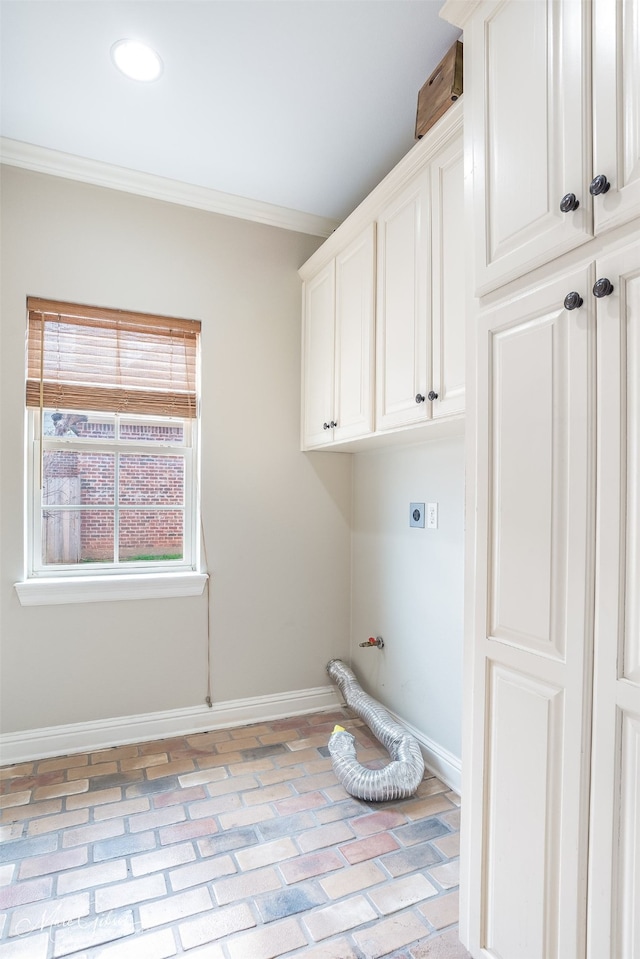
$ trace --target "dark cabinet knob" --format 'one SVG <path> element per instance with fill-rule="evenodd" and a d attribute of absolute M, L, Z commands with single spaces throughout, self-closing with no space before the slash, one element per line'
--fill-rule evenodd
<path fill-rule="evenodd" d="M 583 300 L 581 296 L 576 291 L 572 291 L 565 296 L 564 303 L 564 308 L 567 310 L 573 310 L 578 308 L 583 305 Z"/>
<path fill-rule="evenodd" d="M 589 191 L 592 196 L 597 196 L 609 192 L 610 184 L 605 175 L 600 174 L 600 175 L 595 176 L 590 185 Z"/>
<path fill-rule="evenodd" d="M 323 427 L 324 430 L 328 430 L 330 427 L 328 423 L 326 422 L 324 422 Z"/>
<path fill-rule="evenodd" d="M 602 277 L 596 281 L 593 287 L 593 295 L 598 298 L 602 298 L 611 294 L 614 289 L 613 285 L 608 278 Z"/>
<path fill-rule="evenodd" d="M 438 393 L 431 390 L 428 394 L 427 399 L 432 402 L 438 398 Z"/>
<path fill-rule="evenodd" d="M 561 212 L 566 213 L 576 210 L 579 206 L 579 201 L 574 193 L 567 193 L 562 199 L 560 203 L 560 208 Z"/>
<path fill-rule="evenodd" d="M 425 396 L 419 393 L 415 395 L 415 401 L 417 404 L 421 403 L 425 401 Z"/>
<path fill-rule="evenodd" d="M 338 425 L 337 421 L 331 420 L 330 424 L 329 425 L 330 428 L 334 428 L 338 426 Z"/>

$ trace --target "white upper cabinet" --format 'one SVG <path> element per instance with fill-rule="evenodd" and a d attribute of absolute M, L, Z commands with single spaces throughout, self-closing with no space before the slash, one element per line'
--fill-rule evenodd
<path fill-rule="evenodd" d="M 336 320 L 334 440 L 340 441 L 369 434 L 373 428 L 374 327 L 375 301 L 374 279 L 375 229 L 372 223 L 343 251 L 336 256 Z"/>
<path fill-rule="evenodd" d="M 637 215 L 640 210 L 640 101 L 638 4 L 633 0 L 594 0 L 593 4 L 572 0 L 544 0 L 512 3 L 499 0 L 483 5 L 479 14 L 472 16 L 465 37 L 473 47 L 468 85 L 473 144 L 476 293 L 484 294 Z"/>
<path fill-rule="evenodd" d="M 376 423 L 379 430 L 421 422 L 428 414 L 426 395 L 431 388 L 428 378 L 430 367 L 428 336 L 430 277 L 430 181 L 428 168 L 395 197 L 382 211 L 378 219 L 378 282 Z"/>
<path fill-rule="evenodd" d="M 458 102 L 425 136 L 299 271 L 304 283 L 302 448 L 353 449 L 390 442 L 390 434 L 442 420 L 441 430 L 458 428 L 464 408 L 464 370 L 465 288 L 464 265 L 462 101 Z"/>
<path fill-rule="evenodd" d="M 303 367 L 302 442 L 303 448 L 324 445 L 332 439 L 329 424 L 333 417 L 334 405 L 335 298 L 335 264 L 332 260 L 328 265 L 307 283 L 304 288 Z"/>
<path fill-rule="evenodd" d="M 378 279 L 376 427 L 382 431 L 446 417 L 464 411 L 464 362 L 465 290 L 463 215 L 463 140 L 459 136 L 436 151 L 426 168 L 388 203 L 378 217 Z"/>
<path fill-rule="evenodd" d="M 590 203 L 581 195 L 588 173 L 585 163 L 589 132 L 587 114 L 585 71 L 589 3 L 547 1 L 518 3 L 500 1 L 484 5 L 480 16 L 473 17 L 467 39 L 473 46 L 470 78 L 464 85 L 473 98 L 472 111 L 476 277 L 478 292 L 485 292 L 589 238 L 591 229 Z M 581 196 L 578 209 L 568 215 L 560 211 L 561 200 L 569 191 Z"/>
<path fill-rule="evenodd" d="M 431 165 L 431 205 L 432 227 L 431 267 L 432 287 L 431 310 L 431 381 L 433 390 L 438 393 L 438 399 L 431 405 L 432 415 L 435 419 L 465 412 L 465 340 L 466 308 L 465 295 L 466 273 L 464 223 L 464 178 L 463 145 L 461 136 L 440 150 Z"/>
<path fill-rule="evenodd" d="M 612 187 L 593 202 L 596 233 L 625 222 L 640 215 L 640 6 L 636 0 L 595 0 L 593 5 L 594 19 L 593 23 L 594 175 L 603 174 L 610 182 Z"/>
<path fill-rule="evenodd" d="M 312 448 L 368 434 L 373 428 L 374 246 L 374 226 L 371 224 L 317 274 L 304 285 L 303 369 L 303 448 Z"/>

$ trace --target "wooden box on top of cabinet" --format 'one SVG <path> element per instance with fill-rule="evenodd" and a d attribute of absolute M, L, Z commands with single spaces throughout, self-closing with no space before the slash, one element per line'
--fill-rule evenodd
<path fill-rule="evenodd" d="M 450 107 L 459 97 L 463 91 L 463 45 L 461 41 L 456 41 L 435 69 L 419 91 L 418 98 L 415 131 L 415 138 L 420 139 Z"/>

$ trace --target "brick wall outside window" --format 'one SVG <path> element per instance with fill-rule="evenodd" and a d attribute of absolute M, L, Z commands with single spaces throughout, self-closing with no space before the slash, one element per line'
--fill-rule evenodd
<path fill-rule="evenodd" d="M 69 513 L 50 523 L 51 531 L 44 562 L 112 562 L 114 558 L 114 511 L 115 453 L 66 450 L 46 451 L 44 462 L 44 504 L 45 520 L 48 505 L 69 506 Z M 120 560 L 183 556 L 183 513 L 182 508 L 184 495 L 184 461 L 182 456 L 147 453 L 128 453 L 120 450 L 119 503 L 126 508 L 119 511 Z M 121 437 L 136 442 L 181 440 L 183 427 L 127 424 L 121 429 Z M 80 438 L 114 438 L 113 423 L 92 423 L 88 421 L 75 424 L 73 431 Z M 54 527 L 59 530 L 66 522 L 64 556 L 55 540 Z M 106 509 L 77 510 L 73 507 L 102 506 Z"/>

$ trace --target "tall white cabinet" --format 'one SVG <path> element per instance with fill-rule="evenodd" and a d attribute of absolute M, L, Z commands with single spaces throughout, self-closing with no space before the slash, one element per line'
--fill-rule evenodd
<path fill-rule="evenodd" d="M 639 229 L 632 244 L 604 253 L 597 262 L 597 275 L 612 278 L 614 293 L 597 303 L 597 374 L 598 420 L 595 636 L 589 896 L 589 956 L 593 959 L 609 951 L 612 956 L 636 959 L 640 954 L 640 240 Z"/>
<path fill-rule="evenodd" d="M 470 3 L 449 1 L 442 14 L 465 29 L 465 153 L 470 185 L 467 215 L 473 253 L 467 293 L 467 556 L 461 937 L 474 956 L 518 959 L 638 959 L 640 951 L 640 17 L 638 0 L 482 0 Z"/>
<path fill-rule="evenodd" d="M 475 766 L 472 789 L 463 795 L 473 832 L 471 900 L 479 911 L 485 953 L 511 959 L 567 959 L 580 955 L 576 917 L 584 902 L 586 817 L 588 714 L 592 585 L 590 537 L 593 533 L 593 426 L 594 324 L 586 309 L 579 317 L 567 316 L 562 306 L 565 293 L 583 277 L 567 275 L 505 302 L 477 317 L 477 457 L 475 475 L 478 508 L 473 665 L 473 748 L 467 759 Z"/>

